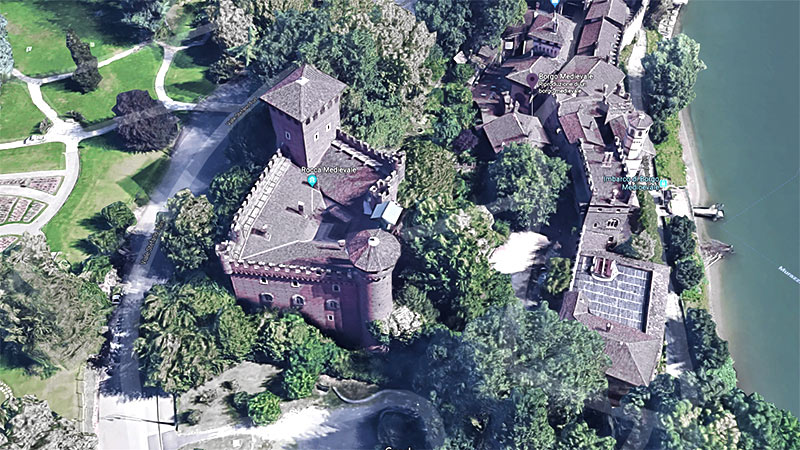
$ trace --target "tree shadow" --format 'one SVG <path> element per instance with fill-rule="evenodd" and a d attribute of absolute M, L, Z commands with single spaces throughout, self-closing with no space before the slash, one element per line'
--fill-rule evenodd
<path fill-rule="evenodd" d="M 133 37 L 137 36 L 139 31 L 136 27 L 122 23 L 123 13 L 117 2 L 99 2 L 83 0 L 75 0 L 67 2 L 55 2 L 51 0 L 34 0 L 36 7 L 42 11 L 53 10 L 55 5 L 63 5 L 55 10 L 55 14 L 47 20 L 56 28 L 65 32 L 71 27 L 83 39 L 90 39 L 96 36 L 104 38 L 105 43 L 116 46 L 127 46 L 135 44 Z"/>

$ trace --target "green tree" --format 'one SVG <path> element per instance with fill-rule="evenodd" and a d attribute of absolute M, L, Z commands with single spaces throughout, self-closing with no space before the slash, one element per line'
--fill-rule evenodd
<path fill-rule="evenodd" d="M 587 450 L 614 450 L 616 443 L 613 437 L 601 437 L 583 421 L 570 423 L 563 428 L 557 441 L 554 447 L 555 450 L 572 450 L 576 449 Z"/>
<path fill-rule="evenodd" d="M 666 226 L 667 259 L 670 264 L 674 264 L 678 261 L 690 257 L 694 254 L 696 246 L 696 241 L 694 237 L 694 233 L 696 229 L 695 223 L 689 218 L 682 216 L 674 216 Z"/>
<path fill-rule="evenodd" d="M 25 235 L 0 255 L 0 351 L 6 364 L 24 368 L 31 373 L 42 375 L 52 374 L 60 366 L 73 367 L 76 361 L 84 361 L 88 354 L 98 351 L 103 339 L 100 332 L 107 319 L 110 305 L 105 294 L 92 282 L 62 269 L 57 260 L 53 258 L 44 237 Z"/>
<path fill-rule="evenodd" d="M 262 426 L 275 422 L 281 416 L 280 402 L 280 398 L 271 392 L 265 391 L 252 396 L 247 403 L 247 409 L 248 415 L 255 425 Z"/>
<path fill-rule="evenodd" d="M 130 150 L 143 151 L 162 150 L 171 145 L 177 137 L 179 129 L 179 121 L 164 105 L 161 101 L 152 98 L 147 90 L 132 90 L 117 94 L 116 103 L 112 110 L 118 118 L 118 125 L 117 132 L 122 139 L 124 147 Z"/>
<path fill-rule="evenodd" d="M 483 2 L 471 2 L 472 20 L 473 30 L 467 44 L 474 50 L 477 50 L 480 46 L 485 45 L 495 46 L 499 44 L 501 35 L 509 25 L 521 22 L 527 7 L 525 0 L 490 0 Z"/>
<path fill-rule="evenodd" d="M 108 225 L 114 230 L 124 231 L 125 230 L 136 223 L 136 219 L 133 213 L 127 205 L 120 201 L 118 201 L 108 205 L 101 210 L 101 215 Z"/>
<path fill-rule="evenodd" d="M 645 72 L 642 83 L 643 93 L 648 108 L 648 112 L 656 122 L 663 122 L 669 117 L 686 107 L 695 98 L 694 87 L 698 73 L 706 68 L 705 64 L 699 58 L 700 45 L 684 34 L 680 34 L 672 38 L 660 41 L 657 50 L 644 56 L 642 62 Z"/>
<path fill-rule="evenodd" d="M 162 27 L 166 25 L 166 15 L 170 8 L 172 0 L 121 0 L 120 4 L 123 14 L 123 22 L 138 28 L 143 36 L 151 36 L 157 33 Z"/>
<path fill-rule="evenodd" d="M 466 322 L 485 313 L 490 305 L 502 305 L 514 299 L 509 277 L 499 273 L 490 266 L 486 255 L 500 243 L 500 237 L 492 228 L 493 219 L 486 209 L 472 205 L 462 208 L 455 207 L 446 199 L 434 196 L 419 203 L 410 222 L 404 230 L 404 237 L 411 260 L 408 267 L 401 275 L 404 281 L 424 291 L 441 313 L 444 323 L 454 329 L 461 329 Z"/>
<path fill-rule="evenodd" d="M 445 55 L 450 56 L 455 55 L 466 41 L 471 32 L 472 25 L 470 21 L 472 14 L 469 0 L 419 0 L 415 6 L 415 11 L 418 18 L 426 23 L 429 30 L 437 33 L 436 40 L 438 44 L 442 49 Z"/>
<path fill-rule="evenodd" d="M 549 268 L 544 287 L 545 292 L 550 299 L 558 299 L 569 287 L 572 277 L 572 260 L 568 258 L 554 257 L 549 260 Z"/>
<path fill-rule="evenodd" d="M 214 208 L 215 213 L 218 219 L 217 236 L 223 236 L 227 235 L 233 216 L 241 206 L 244 199 L 251 189 L 256 179 L 255 170 L 251 171 L 244 167 L 240 166 L 234 166 L 226 171 L 218 174 L 212 179 L 209 189 L 208 197 Z"/>
<path fill-rule="evenodd" d="M 21 398 L 8 398 L 0 407 L 0 413 L 4 418 L 4 425 L 0 430 L 3 442 L 3 447 L 9 449 L 72 449 L 79 450 L 97 448 L 98 444 L 97 436 L 92 433 L 82 432 L 80 422 L 62 417 L 51 410 L 46 401 L 37 399 L 34 395 L 26 395 Z"/>
<path fill-rule="evenodd" d="M 7 38 L 7 31 L 6 29 L 8 21 L 3 15 L 0 15 L 0 86 L 3 80 L 11 75 L 14 63 L 12 48 Z"/>
<path fill-rule="evenodd" d="M 679 293 L 697 286 L 703 279 L 704 275 L 703 264 L 692 258 L 686 258 L 676 262 L 674 268 L 675 272 L 674 276 L 676 283 Z"/>
<path fill-rule="evenodd" d="M 287 398 L 293 400 L 307 397 L 311 395 L 319 374 L 309 368 L 302 365 L 293 365 L 286 369 L 283 374 L 281 386 Z"/>
<path fill-rule="evenodd" d="M 427 198 L 439 195 L 444 199 L 453 198 L 457 174 L 455 168 L 455 158 L 450 152 L 429 141 L 417 139 L 407 141 L 402 148 L 406 153 L 407 157 L 405 177 L 400 189 L 400 199 L 404 205 L 411 206 Z"/>
<path fill-rule="evenodd" d="M 69 28 L 66 33 L 66 45 L 70 52 L 73 60 L 76 64 L 76 68 L 71 78 L 72 81 L 80 92 L 85 93 L 96 90 L 102 78 L 98 69 L 98 62 L 96 57 L 91 53 L 89 44 L 82 42 L 75 32 Z"/>
<path fill-rule="evenodd" d="M 532 148 L 529 144 L 514 144 L 507 147 L 489 167 L 489 173 L 497 192 L 498 204 L 494 207 L 499 217 L 509 217 L 515 231 L 547 224 L 550 215 L 556 212 L 559 195 L 568 183 L 568 164 L 558 157 L 548 157 L 540 149 Z"/>
<path fill-rule="evenodd" d="M 246 314 L 239 305 L 229 305 L 218 313 L 215 325 L 215 329 L 222 355 L 226 358 L 235 361 L 239 361 L 245 358 L 253 349 L 257 335 L 256 334 L 256 326 L 251 317 Z"/>
<path fill-rule="evenodd" d="M 194 277 L 181 284 L 156 285 L 145 297 L 139 336 L 134 346 L 139 357 L 146 386 L 158 387 L 168 392 L 179 393 L 201 384 L 219 373 L 230 363 L 240 361 L 242 356 L 250 352 L 245 346 L 248 339 L 230 327 L 244 328 L 245 333 L 252 326 L 235 303 L 235 299 L 222 287 L 207 278 Z"/>
<path fill-rule="evenodd" d="M 764 400 L 762 396 L 757 393 L 748 395 L 739 389 L 734 389 L 722 402 L 735 416 L 738 429 L 742 434 L 739 443 L 739 449 L 773 449 L 786 450 L 800 448 L 800 422 L 789 411 L 779 409 L 775 405 Z"/>
<path fill-rule="evenodd" d="M 95 248 L 97 253 L 101 255 L 110 255 L 116 253 L 120 248 L 122 244 L 122 236 L 115 230 L 112 229 L 108 230 L 101 230 L 90 234 L 87 238 L 88 242 Z"/>
<path fill-rule="evenodd" d="M 196 197 L 186 188 L 179 192 L 172 198 L 168 200 L 167 204 L 170 214 L 169 222 L 161 238 L 166 255 L 173 263 L 178 271 L 183 272 L 199 268 L 208 258 L 214 244 L 213 239 L 216 222 L 216 216 L 210 203 L 205 195 Z"/>
<path fill-rule="evenodd" d="M 484 315 L 468 323 L 462 334 L 436 329 L 414 348 L 405 368 L 401 359 L 391 361 L 393 371 L 404 377 L 411 373 L 411 389 L 431 400 L 440 412 L 451 443 L 459 442 L 460 448 L 550 448 L 554 438 L 553 425 L 566 423 L 582 411 L 584 401 L 603 392 L 608 387 L 604 372 L 610 362 L 604 351 L 605 344 L 600 336 L 574 321 L 561 321 L 556 312 L 541 308 L 527 311 L 518 301 L 501 308 L 492 308 Z"/>

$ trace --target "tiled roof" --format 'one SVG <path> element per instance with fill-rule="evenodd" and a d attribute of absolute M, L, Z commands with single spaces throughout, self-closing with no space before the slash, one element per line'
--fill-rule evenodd
<path fill-rule="evenodd" d="M 535 19 L 528 33 L 529 37 L 534 37 L 542 40 L 558 44 L 564 47 L 571 42 L 575 25 L 571 20 L 557 13 L 547 14 L 542 13 L 538 15 Z"/>
<path fill-rule="evenodd" d="M 262 95 L 261 99 L 295 119 L 299 121 L 303 121 L 311 116 L 343 91 L 347 86 L 336 79 L 322 72 L 310 65 L 305 64 L 293 71 L 293 72 Z"/>
<path fill-rule="evenodd" d="M 313 189 L 307 182 L 308 174 L 285 157 L 276 155 L 238 213 L 234 223 L 236 238 L 230 247 L 230 259 L 265 263 L 310 265 L 319 264 L 353 267 L 347 249 L 339 243 L 349 235 L 365 229 L 380 227 L 380 223 L 364 215 L 362 200 L 375 181 L 385 177 L 389 170 L 384 164 L 374 160 L 337 139 L 323 156 L 320 166 L 341 168 L 338 173 L 322 172 L 316 173 L 318 180 Z"/>
<path fill-rule="evenodd" d="M 524 114 L 520 114 L 516 112 L 512 112 L 504 115 L 494 120 L 483 126 L 484 131 L 490 144 L 493 148 L 495 152 L 501 152 L 504 146 L 514 142 L 528 142 L 536 146 L 542 146 L 550 143 L 541 123 L 537 117 Z"/>
<path fill-rule="evenodd" d="M 665 310 L 669 279 L 669 268 L 664 265 L 630 259 L 604 251 L 586 251 L 581 253 L 580 258 L 602 257 L 616 261 L 617 266 L 634 273 L 646 273 L 648 277 L 642 312 L 642 328 L 638 329 L 610 319 L 603 316 L 600 310 L 591 311 L 589 294 L 575 288 L 565 294 L 559 315 L 562 319 L 579 321 L 592 330 L 596 331 L 604 338 L 606 345 L 605 351 L 612 360 L 612 365 L 607 371 L 608 375 L 635 386 L 649 383 L 661 354 L 666 317 Z M 604 282 L 598 281 L 596 286 L 602 286 Z M 579 263 L 579 271 L 584 270 Z M 615 305 L 608 305 L 613 309 Z"/>
<path fill-rule="evenodd" d="M 351 261 L 355 267 L 369 273 L 377 273 L 392 268 L 397 261 L 400 255 L 401 249 L 399 241 L 392 234 L 380 229 L 367 229 L 355 233 L 348 237 L 347 242 L 347 250 Z"/>
<path fill-rule="evenodd" d="M 560 74 L 592 75 L 584 80 L 587 86 L 581 88 L 582 94 L 587 95 L 602 95 L 605 88 L 609 92 L 613 92 L 615 88 L 624 78 L 624 73 L 617 67 L 596 56 L 589 56 L 579 55 L 574 57 L 561 69 Z M 558 94 L 562 98 L 567 96 Z"/>
<path fill-rule="evenodd" d="M 605 19 L 587 24 L 583 28 L 578 46 L 578 53 L 581 55 L 588 55 L 597 56 L 603 58 L 612 54 L 620 32 L 618 28 Z"/>
<path fill-rule="evenodd" d="M 519 84 L 528 88 L 527 76 L 532 73 L 540 74 L 541 73 L 551 74 L 555 72 L 559 69 L 561 64 L 557 61 L 551 58 L 543 57 L 537 57 L 533 59 L 527 59 L 520 69 L 519 66 L 515 66 L 515 71 L 507 75 L 506 78 L 511 81 Z"/>
<path fill-rule="evenodd" d="M 598 19 L 607 18 L 615 23 L 619 26 L 624 26 L 627 21 L 629 10 L 623 0 L 605 0 L 601 1 L 593 1 L 589 9 L 585 18 L 585 22 L 593 21 Z"/>

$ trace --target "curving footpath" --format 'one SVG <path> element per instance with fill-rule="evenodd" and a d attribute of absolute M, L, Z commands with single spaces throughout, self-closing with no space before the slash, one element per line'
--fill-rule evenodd
<path fill-rule="evenodd" d="M 32 146 L 50 142 L 57 142 L 65 144 L 65 156 L 66 166 L 64 170 L 52 171 L 26 172 L 0 175 L 0 179 L 23 178 L 37 176 L 62 176 L 63 180 L 55 196 L 31 189 L 10 185 L 0 185 L 0 195 L 25 196 L 44 202 L 46 206 L 42 213 L 31 223 L 19 223 L 0 225 L 0 236 L 8 235 L 35 234 L 41 233 L 41 229 L 50 221 L 63 206 L 74 188 L 80 172 L 80 162 L 78 146 L 82 140 L 108 133 L 117 127 L 116 121 L 110 120 L 100 127 L 92 130 L 85 130 L 79 124 L 62 120 L 54 109 L 43 99 L 41 85 L 63 80 L 72 76 L 72 72 L 38 78 L 26 76 L 17 69 L 12 69 L 13 76 L 26 83 L 32 103 L 54 124 L 40 140 L 27 142 L 23 140 L 0 144 L 0 151 L 10 149 Z M 176 53 L 191 47 L 204 44 L 208 38 L 207 33 L 202 40 L 180 47 L 174 47 L 161 42 L 156 43 L 164 48 L 164 57 L 155 81 L 155 90 L 159 99 L 172 111 L 197 109 L 198 104 L 174 101 L 167 95 L 164 85 L 166 75 Z M 102 67 L 138 52 L 151 43 L 147 41 L 99 62 L 97 66 Z M 217 110 L 227 112 L 237 109 L 239 105 L 214 104 L 203 106 L 202 110 Z"/>

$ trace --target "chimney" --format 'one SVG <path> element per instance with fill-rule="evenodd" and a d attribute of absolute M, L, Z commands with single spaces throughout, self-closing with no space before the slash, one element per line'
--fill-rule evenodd
<path fill-rule="evenodd" d="M 346 244 L 346 240 L 342 239 L 341 239 L 337 241 L 337 242 L 340 248 L 344 248 Z"/>
<path fill-rule="evenodd" d="M 603 94 L 604 98 L 607 98 L 609 92 L 609 88 L 608 84 L 603 84 Z"/>
<path fill-rule="evenodd" d="M 554 10 L 553 14 L 553 18 L 552 27 L 554 33 L 557 32 L 558 25 L 558 21 L 557 14 Z"/>
<path fill-rule="evenodd" d="M 304 202 L 302 201 L 298 201 L 298 212 L 302 214 L 304 211 Z"/>

